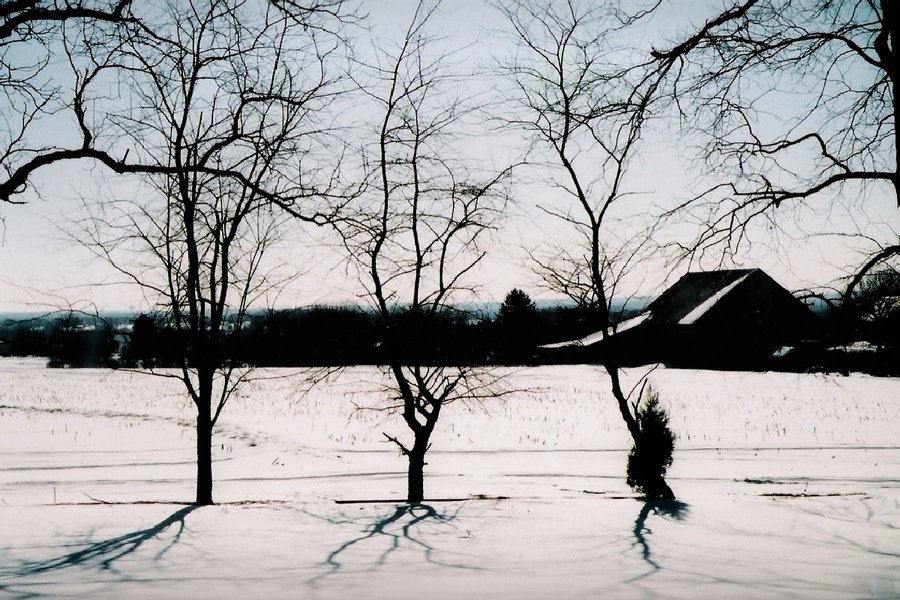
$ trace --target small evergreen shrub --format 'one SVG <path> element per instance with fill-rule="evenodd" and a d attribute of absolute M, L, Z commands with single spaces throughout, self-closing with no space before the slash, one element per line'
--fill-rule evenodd
<path fill-rule="evenodd" d="M 666 489 L 664 478 L 668 468 L 672 463 L 675 437 L 668 425 L 669 418 L 666 411 L 659 403 L 658 395 L 649 386 L 636 412 L 636 417 L 641 433 L 641 442 L 633 446 L 628 456 L 627 471 L 627 483 L 635 491 L 651 498 L 663 497 Z"/>

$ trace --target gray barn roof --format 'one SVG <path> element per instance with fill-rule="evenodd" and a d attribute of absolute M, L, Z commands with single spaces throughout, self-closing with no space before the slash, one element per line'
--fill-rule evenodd
<path fill-rule="evenodd" d="M 687 273 L 649 305 L 644 312 L 648 315 L 644 320 L 649 324 L 693 324 L 741 283 L 760 270 L 756 269 L 742 269 Z"/>
<path fill-rule="evenodd" d="M 695 323 L 742 283 L 752 276 L 769 278 L 760 269 L 736 269 L 687 273 L 652 302 L 639 315 L 618 324 L 615 332 L 620 333 L 641 325 L 690 325 Z M 590 346 L 603 340 L 603 332 L 599 331 L 580 339 L 543 346 L 548 349 L 569 347 Z"/>

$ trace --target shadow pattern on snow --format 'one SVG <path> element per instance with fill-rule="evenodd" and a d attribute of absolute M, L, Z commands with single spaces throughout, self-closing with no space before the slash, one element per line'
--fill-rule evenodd
<path fill-rule="evenodd" d="M 135 552 L 146 543 L 158 537 L 170 528 L 175 527 L 174 534 L 154 557 L 154 561 L 158 561 L 173 547 L 179 542 L 186 528 L 184 518 L 198 507 L 193 505 L 182 508 L 153 526 L 97 542 L 92 542 L 80 549 L 57 557 L 41 561 L 25 562 L 16 567 L 8 568 L 0 568 L 0 577 L 24 577 L 59 571 L 68 568 L 77 566 L 118 573 L 115 567 L 117 561 Z M 0 585 L 0 591 L 4 591 L 4 586 Z"/>
<path fill-rule="evenodd" d="M 327 568 L 325 572 L 311 579 L 309 583 L 314 584 L 328 576 L 346 569 L 346 555 L 352 548 L 370 543 L 385 543 L 384 548 L 373 562 L 362 570 L 374 571 L 385 565 L 392 554 L 405 546 L 421 551 L 427 563 L 453 568 L 471 570 L 481 570 L 478 567 L 445 561 L 436 557 L 437 549 L 425 539 L 432 529 L 423 529 L 433 525 L 442 526 L 451 524 L 456 518 L 458 509 L 452 513 L 439 511 L 433 506 L 424 503 L 398 504 L 390 513 L 377 517 L 371 523 L 367 523 L 362 534 L 343 543 L 329 553 L 322 565 Z M 341 518 L 328 518 L 332 524 L 360 523 L 361 519 Z"/>
<path fill-rule="evenodd" d="M 636 519 L 632 530 L 635 540 L 634 545 L 640 548 L 642 558 L 652 570 L 631 580 L 634 581 L 645 578 L 662 569 L 660 565 L 653 559 L 651 549 L 647 537 L 653 532 L 646 524 L 649 517 L 655 515 L 665 518 L 680 521 L 684 520 L 689 512 L 689 504 L 678 500 L 658 499 L 654 500 L 645 500 Z"/>
<path fill-rule="evenodd" d="M 900 559 L 900 552 L 885 541 L 896 539 L 900 526 L 891 520 L 895 514 L 874 508 L 869 497 L 863 496 L 856 502 L 845 504 L 825 504 L 818 507 L 814 505 L 798 506 L 797 509 L 813 517 L 822 524 L 824 530 L 829 532 L 834 544 L 852 547 L 869 555 Z M 866 541 L 850 538 L 833 530 L 834 528 L 823 525 L 829 522 L 857 522 L 862 527 L 868 528 L 872 533 L 863 537 Z M 820 494 L 808 497 L 814 498 L 847 497 L 857 494 Z"/>

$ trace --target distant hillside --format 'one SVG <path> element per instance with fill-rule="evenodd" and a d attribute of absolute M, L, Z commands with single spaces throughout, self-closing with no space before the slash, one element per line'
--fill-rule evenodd
<path fill-rule="evenodd" d="M 614 298 L 612 302 L 612 313 L 639 311 L 646 307 L 655 298 L 651 296 L 635 296 L 628 298 Z M 462 311 L 491 319 L 495 319 L 502 303 L 494 301 L 490 302 L 474 302 L 457 304 L 456 308 Z M 537 308 L 542 311 L 558 309 L 575 308 L 575 303 L 568 299 L 556 299 L 541 298 L 533 300 Z"/>
<path fill-rule="evenodd" d="M 61 309 L 60 311 L 10 311 L 0 312 L 0 324 L 7 324 L 26 320 L 49 321 L 56 319 L 69 312 Z M 489 301 L 485 302 L 471 302 L 455 304 L 455 308 L 461 312 L 468 313 L 486 319 L 495 319 L 502 302 L 498 301 Z M 614 313 L 626 311 L 639 311 L 646 307 L 655 298 L 651 296 L 637 296 L 628 298 L 614 298 L 612 302 L 612 309 Z M 141 311 L 112 310 L 99 312 L 99 318 L 115 322 L 131 321 L 138 317 Z M 533 301 L 540 311 L 562 308 L 574 308 L 574 303 L 567 299 L 538 298 Z M 366 307 L 359 305 L 327 305 L 322 305 L 299 307 L 291 309 L 278 309 L 279 311 L 304 310 L 317 308 L 356 309 L 367 311 Z M 251 314 L 261 314 L 268 309 L 250 310 Z M 90 320 L 90 315 L 79 315 L 81 319 Z"/>

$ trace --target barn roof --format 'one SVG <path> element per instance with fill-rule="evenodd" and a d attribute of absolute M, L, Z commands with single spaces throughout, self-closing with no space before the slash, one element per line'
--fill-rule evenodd
<path fill-rule="evenodd" d="M 620 323 L 615 330 L 620 333 L 641 325 L 689 325 L 694 323 L 710 310 L 723 298 L 747 279 L 757 273 L 763 273 L 758 269 L 737 269 L 687 273 L 658 297 L 638 315 Z M 602 341 L 604 332 L 600 331 L 577 340 L 546 345 L 547 349 L 577 346 L 589 346 Z"/>
<path fill-rule="evenodd" d="M 743 269 L 739 270 L 724 270 L 688 273 L 680 278 L 676 283 L 666 290 L 645 309 L 645 322 L 656 324 L 679 324 L 684 325 L 693 324 L 729 293 L 753 274 L 760 271 L 757 269 Z M 620 329 L 628 325 L 626 320 Z"/>

